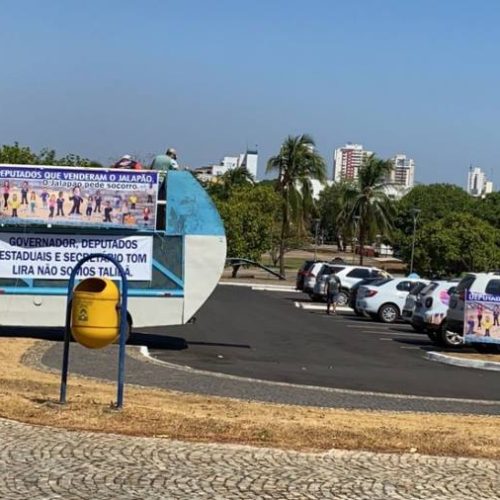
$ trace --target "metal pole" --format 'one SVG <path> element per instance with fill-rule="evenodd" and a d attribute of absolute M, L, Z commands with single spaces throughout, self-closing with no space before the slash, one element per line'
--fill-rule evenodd
<path fill-rule="evenodd" d="M 414 255 L 416 236 L 416 224 L 417 218 L 419 211 L 418 209 L 414 209 L 412 210 L 413 220 L 413 231 L 412 248 L 411 252 L 410 269 L 410 274 L 414 273 L 413 272 Z"/>
<path fill-rule="evenodd" d="M 119 354 L 118 373 L 117 396 L 117 401 L 116 408 L 123 408 L 124 381 L 125 367 L 125 350 L 126 336 L 128 327 L 127 316 L 127 310 L 128 284 L 125 272 L 122 267 L 118 264 L 118 268 L 121 274 L 122 282 L 121 307 L 120 308 L 120 331 Z"/>
<path fill-rule="evenodd" d="M 69 351 L 71 335 L 70 329 L 71 317 L 71 304 L 72 300 L 75 277 L 78 270 L 81 266 L 77 264 L 71 273 L 68 285 L 66 311 L 65 326 L 64 337 L 63 360 L 61 379 L 60 395 L 59 404 L 66 404 L 67 379 L 69 364 Z"/>
<path fill-rule="evenodd" d="M 69 364 L 69 349 L 71 333 L 71 329 L 70 325 L 71 319 L 71 302 L 73 295 L 74 282 L 77 274 L 80 269 L 87 261 L 98 258 L 110 261 L 120 272 L 122 289 L 120 309 L 119 350 L 117 390 L 117 401 L 116 408 L 123 408 L 125 361 L 125 348 L 127 328 L 128 327 L 127 314 L 128 280 L 125 271 L 115 258 L 105 254 L 91 254 L 80 260 L 73 269 L 68 284 L 66 318 L 63 357 L 60 394 L 60 404 L 66 404 L 67 377 Z"/>
<path fill-rule="evenodd" d="M 316 262 L 317 258 L 317 254 L 318 238 L 318 229 L 320 220 L 319 219 L 315 219 L 315 238 L 314 255 L 314 259 Z"/>

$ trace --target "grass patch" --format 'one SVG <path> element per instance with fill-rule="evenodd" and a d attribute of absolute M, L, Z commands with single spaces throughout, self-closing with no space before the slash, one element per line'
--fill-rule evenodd
<path fill-rule="evenodd" d="M 38 370 L 22 363 L 23 354 L 36 344 L 41 348 L 49 343 L 33 340 L 0 338 L 0 416 L 29 423 L 74 429 L 207 442 L 226 442 L 266 446 L 308 451 L 320 451 L 334 448 L 394 452 L 416 452 L 434 455 L 462 456 L 500 458 L 500 417 L 421 414 L 412 413 L 378 412 L 315 408 L 239 401 L 232 399 L 184 394 L 172 391 L 149 389 L 126 386 L 125 408 L 119 412 L 110 410 L 110 403 L 115 399 L 115 385 L 70 375 L 68 390 L 68 404 L 63 407 L 56 404 L 59 393 L 59 375 Z"/>

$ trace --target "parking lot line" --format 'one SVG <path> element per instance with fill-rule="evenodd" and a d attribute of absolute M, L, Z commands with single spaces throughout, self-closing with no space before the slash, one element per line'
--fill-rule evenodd
<path fill-rule="evenodd" d="M 385 329 L 389 327 L 385 324 L 381 324 L 373 323 L 367 321 L 359 324 L 351 324 L 345 325 L 349 328 L 366 328 L 367 324 L 371 328 L 376 328 Z"/>
<path fill-rule="evenodd" d="M 400 332 L 396 332 L 377 330 L 365 330 L 361 331 L 357 330 L 356 333 L 367 333 L 383 335 L 400 336 L 407 337 L 409 336 L 423 338 L 423 335 L 421 334 L 410 332 L 406 333 Z"/>

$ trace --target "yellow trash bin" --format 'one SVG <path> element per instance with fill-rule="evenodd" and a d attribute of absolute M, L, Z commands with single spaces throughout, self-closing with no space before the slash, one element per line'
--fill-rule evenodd
<path fill-rule="evenodd" d="M 116 340 L 119 334 L 119 309 L 120 293 L 118 287 L 111 279 L 89 278 L 78 284 L 73 293 L 71 316 L 72 334 L 76 341 L 89 348 L 99 348 L 104 347 Z"/>

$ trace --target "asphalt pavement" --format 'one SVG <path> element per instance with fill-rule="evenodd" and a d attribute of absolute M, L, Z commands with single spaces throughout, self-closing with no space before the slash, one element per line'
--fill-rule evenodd
<path fill-rule="evenodd" d="M 341 312 L 334 316 L 327 316 L 322 309 L 308 310 L 297 307 L 307 297 L 296 293 L 257 291 L 245 287 L 219 286 L 198 314 L 195 323 L 179 327 L 160 328 L 136 333 L 134 342 L 138 345 L 146 345 L 153 359 L 148 361 L 131 347 L 128 351 L 133 355 L 127 359 L 127 383 L 161 387 L 184 391 L 282 403 L 335 407 L 419 411 L 500 414 L 500 373 L 443 365 L 424 358 L 426 351 L 435 349 L 425 335 L 416 333 L 405 324 L 386 325 L 359 318 L 350 313 Z M 116 363 L 109 360 L 115 356 L 116 347 L 93 352 L 74 345 L 70 371 L 96 377 L 114 379 L 116 375 Z M 57 369 L 61 365 L 61 344 L 57 343 L 43 355 L 42 364 Z"/>
<path fill-rule="evenodd" d="M 425 359 L 425 351 L 437 349 L 425 335 L 417 333 L 407 324 L 387 325 L 359 317 L 347 312 L 340 312 L 333 316 L 326 316 L 325 309 L 311 310 L 297 308 L 295 303 L 308 300 L 304 294 L 257 291 L 248 288 L 220 286 L 198 314 L 196 323 L 181 327 L 170 328 L 169 333 L 186 339 L 187 348 L 179 351 L 153 349 L 150 354 L 159 359 L 200 369 L 266 380 L 367 391 L 424 396 L 500 400 L 500 374 L 446 366 Z"/>

